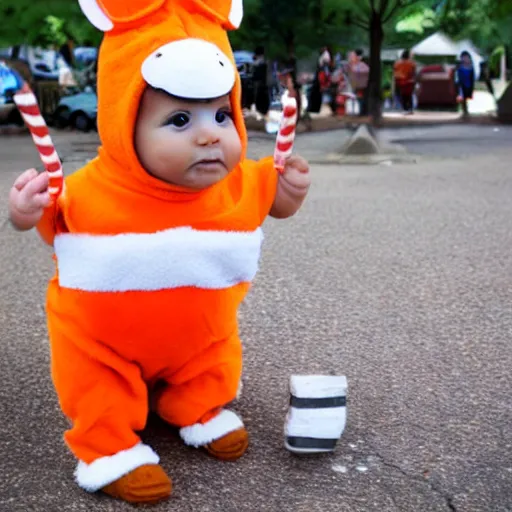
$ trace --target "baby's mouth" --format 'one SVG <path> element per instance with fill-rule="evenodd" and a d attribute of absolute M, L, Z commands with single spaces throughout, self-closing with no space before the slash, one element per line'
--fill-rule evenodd
<path fill-rule="evenodd" d="M 199 160 L 193 164 L 193 167 L 201 171 L 208 172 L 215 172 L 225 169 L 225 165 L 222 159 L 218 158 L 208 158 Z"/>

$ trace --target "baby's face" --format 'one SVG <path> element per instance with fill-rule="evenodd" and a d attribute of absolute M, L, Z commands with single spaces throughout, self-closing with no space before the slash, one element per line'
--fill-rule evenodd
<path fill-rule="evenodd" d="M 189 101 L 180 99 L 148 87 L 143 94 L 139 108 L 134 140 L 136 152 L 143 167 L 153 176 L 168 183 L 196 190 L 204 189 L 222 180 L 240 161 L 242 148 L 240 139 L 232 118 L 230 100 L 228 95 L 213 100 L 203 101 Z"/>

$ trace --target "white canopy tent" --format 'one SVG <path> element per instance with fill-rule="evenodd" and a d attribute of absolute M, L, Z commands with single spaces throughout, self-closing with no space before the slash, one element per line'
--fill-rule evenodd
<path fill-rule="evenodd" d="M 417 56 L 458 56 L 458 49 L 453 41 L 447 36 L 441 32 L 437 32 L 428 37 L 412 48 L 413 54 Z"/>
<path fill-rule="evenodd" d="M 441 32 L 436 32 L 422 41 L 412 48 L 412 52 L 414 56 L 419 57 L 423 56 L 427 57 L 449 57 L 458 58 L 462 51 L 467 51 L 471 56 L 477 78 L 480 73 L 480 65 L 485 60 L 478 50 L 470 40 L 454 41 L 445 34 Z"/>

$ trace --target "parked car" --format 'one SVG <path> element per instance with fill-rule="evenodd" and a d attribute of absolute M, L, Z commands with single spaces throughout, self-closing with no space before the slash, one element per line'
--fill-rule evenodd
<path fill-rule="evenodd" d="M 0 49 L 0 56 L 9 59 L 16 59 L 24 61 L 28 64 L 31 74 L 35 80 L 52 81 L 58 81 L 60 75 L 61 69 L 67 67 L 65 62 L 56 50 L 49 50 L 37 47 L 30 46 L 25 44 L 18 47 L 13 46 Z"/>
<path fill-rule="evenodd" d="M 5 61 L 0 60 L 0 123 L 22 125 L 23 121 L 15 104 L 13 98 L 15 93 L 23 84 L 23 79 L 17 71 L 7 65 Z"/>
<path fill-rule="evenodd" d="M 89 87 L 84 90 L 85 91 L 61 97 L 53 116 L 53 124 L 59 128 L 64 128 L 69 126 L 85 132 L 96 128 L 97 114 L 97 96 L 93 89 Z"/>
<path fill-rule="evenodd" d="M 75 47 L 73 53 L 78 67 L 85 67 L 89 65 L 93 62 L 97 60 L 98 56 L 98 49 L 94 47 Z"/>

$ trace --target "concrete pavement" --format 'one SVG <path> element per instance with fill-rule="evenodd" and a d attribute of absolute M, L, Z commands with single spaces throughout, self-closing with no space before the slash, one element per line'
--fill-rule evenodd
<path fill-rule="evenodd" d="M 237 463 L 221 463 L 183 445 L 166 426 L 152 418 L 143 439 L 157 450 L 176 487 L 172 499 L 152 510 L 184 512 L 396 512 L 508 512 L 512 510 L 512 383 L 510 378 L 512 321 L 512 182 L 509 140 L 502 134 L 502 144 L 496 142 L 489 151 L 473 149 L 479 142 L 452 142 L 453 152 L 446 150 L 448 142 L 431 143 L 416 164 L 361 166 L 313 165 L 314 187 L 301 213 L 289 221 L 268 220 L 260 273 L 240 315 L 245 351 L 244 394 L 235 407 L 244 418 L 253 440 L 248 454 Z M 72 481 L 74 462 L 60 439 L 67 423 L 60 413 L 49 375 L 49 359 L 44 313 L 45 284 L 52 271 L 51 253 L 33 233 L 16 234 L 5 220 L 0 221 L 0 255 L 2 266 L 0 293 L 0 374 L 4 380 L 0 390 L 0 512 L 133 511 L 133 507 L 79 490 Z M 329 373 L 346 374 L 349 383 L 348 426 L 334 454 L 297 458 L 283 449 L 283 426 L 288 400 L 287 382 L 290 374 Z M 0 138 L 0 219 L 5 219 L 8 188 L 19 171 L 39 162 L 28 137 Z M 95 136 L 64 133 L 54 137 L 70 173 L 95 151 Z M 346 132 L 299 136 L 296 149 L 310 158 L 333 150 Z M 270 153 L 273 140 L 260 136 L 251 140 L 250 156 Z M 388 140 L 409 138 L 398 132 L 385 134 Z M 459 152 L 457 143 L 472 150 Z"/>

